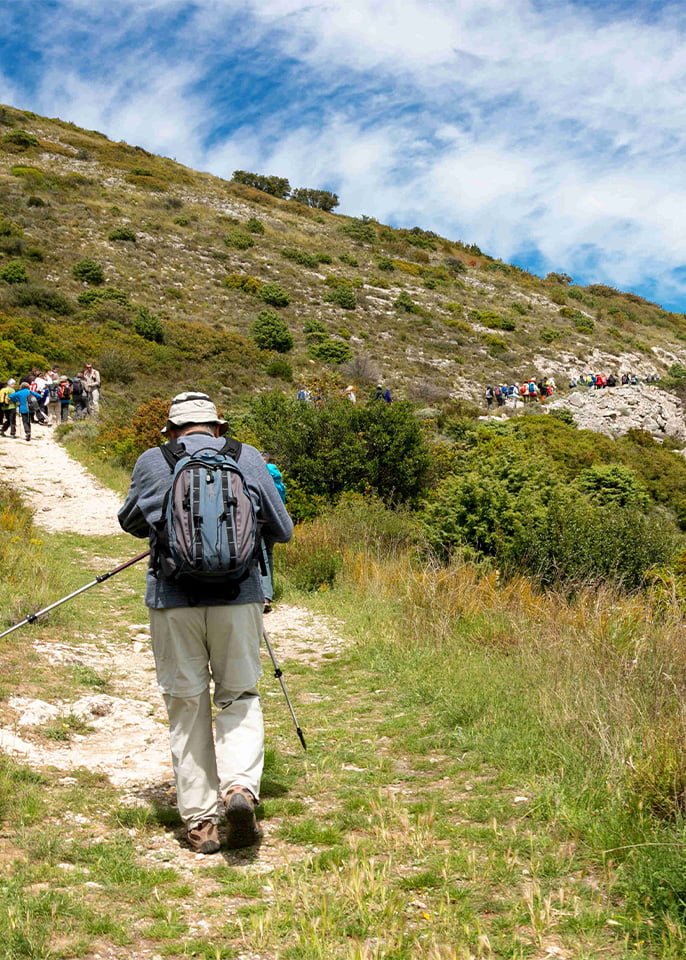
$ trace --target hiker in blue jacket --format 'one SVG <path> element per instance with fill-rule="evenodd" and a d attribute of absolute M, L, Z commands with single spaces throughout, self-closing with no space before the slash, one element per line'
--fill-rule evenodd
<path fill-rule="evenodd" d="M 8 400 L 12 403 L 17 403 L 19 412 L 23 423 L 25 434 L 25 438 L 27 442 L 31 440 L 31 427 L 29 401 L 29 397 L 34 397 L 40 402 L 42 398 L 41 394 L 31 390 L 28 382 L 24 381 L 20 385 L 20 389 L 9 395 Z"/>

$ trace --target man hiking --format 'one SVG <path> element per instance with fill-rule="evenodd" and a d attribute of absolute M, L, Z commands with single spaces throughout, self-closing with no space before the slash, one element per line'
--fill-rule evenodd
<path fill-rule="evenodd" d="M 288 542 L 293 526 L 261 455 L 254 447 L 223 439 L 228 424 L 218 416 L 215 405 L 206 394 L 187 392 L 173 398 L 164 432 L 171 442 L 145 451 L 134 465 L 128 496 L 118 515 L 123 530 L 137 537 L 151 536 L 152 558 L 147 573 L 145 603 L 149 608 L 152 644 L 158 681 L 167 709 L 179 812 L 187 827 L 188 842 L 194 851 L 208 855 L 220 850 L 218 823 L 221 810 L 226 815 L 227 845 L 234 849 L 256 843 L 260 837 L 255 815 L 264 758 L 264 730 L 257 682 L 262 673 L 259 654 L 264 599 L 259 564 L 251 564 L 240 583 L 198 587 L 169 577 L 168 554 L 156 560 L 156 543 L 165 537 L 164 523 L 176 507 L 190 518 L 197 499 L 223 488 L 225 474 L 238 473 L 257 508 L 262 534 L 273 542 Z M 194 478 L 187 494 L 167 498 L 169 491 L 175 492 L 183 468 Z M 209 679 L 214 682 L 216 742 L 213 738 Z M 208 466 L 191 475 L 192 456 Z M 225 513 L 236 503 L 239 495 L 223 500 Z M 234 513 L 236 539 L 241 517 Z M 224 468 L 213 471 L 208 464 L 224 463 Z M 203 549 L 207 538 L 192 544 Z M 225 466 L 228 455 L 234 467 Z"/>

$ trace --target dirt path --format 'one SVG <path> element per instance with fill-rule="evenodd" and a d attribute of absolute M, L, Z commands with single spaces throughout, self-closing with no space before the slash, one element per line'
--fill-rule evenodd
<path fill-rule="evenodd" d="M 51 765 L 67 772 L 81 766 L 107 775 L 112 783 L 133 797 L 172 779 L 164 704 L 157 689 L 147 621 L 76 637 L 74 643 L 35 641 L 34 648 L 47 662 L 87 667 L 108 678 L 108 693 L 97 693 L 72 702 L 53 703 L 16 696 L 7 701 L 17 716 L 13 726 L 0 727 L 0 749 L 38 767 Z M 36 438 L 29 444 L 19 439 L 0 438 L 0 466 L 36 511 L 35 522 L 50 531 L 105 535 L 122 533 L 115 517 L 122 500 L 95 480 L 52 437 L 48 428 L 36 428 Z M 264 620 L 281 662 L 316 660 L 341 644 L 337 624 L 315 617 L 305 609 L 283 605 Z M 31 736 L 32 730 L 75 717 L 87 724 L 88 732 L 72 733 L 68 741 L 49 743 Z M 272 666 L 265 661 L 265 674 Z"/>
<path fill-rule="evenodd" d="M 17 438 L 0 437 L 0 470 L 5 478 L 19 489 L 35 511 L 35 523 L 51 532 L 70 531 L 86 535 L 122 533 L 115 515 L 121 504 L 121 498 L 97 481 L 53 439 L 50 428 L 34 425 L 30 443 L 26 442 L 19 424 Z"/>

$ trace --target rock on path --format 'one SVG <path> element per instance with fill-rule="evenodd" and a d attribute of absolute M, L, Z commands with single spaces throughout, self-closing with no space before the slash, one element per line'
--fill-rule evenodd
<path fill-rule="evenodd" d="M 0 437 L 0 472 L 4 481 L 15 487 L 35 512 L 35 523 L 51 532 L 74 532 L 86 535 L 105 535 L 122 533 L 116 518 L 122 499 L 97 481 L 52 438 L 50 428 L 33 425 L 31 443 L 26 443 L 19 423 L 17 438 Z"/>

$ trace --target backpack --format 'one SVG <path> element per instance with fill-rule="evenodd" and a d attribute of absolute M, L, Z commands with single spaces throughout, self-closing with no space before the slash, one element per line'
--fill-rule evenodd
<path fill-rule="evenodd" d="M 83 396 L 86 391 L 84 382 L 79 377 L 75 377 L 72 381 L 72 396 L 75 398 L 79 398 Z"/>
<path fill-rule="evenodd" d="M 59 390 L 59 384 L 55 382 L 48 384 L 48 397 L 50 402 L 55 402 L 60 399 Z"/>
<path fill-rule="evenodd" d="M 151 565 L 154 576 L 177 586 L 195 599 L 236 599 L 241 583 L 250 573 L 257 560 L 260 540 L 257 516 L 259 505 L 249 490 L 238 464 L 242 446 L 237 440 L 227 439 L 221 448 L 205 447 L 190 455 L 181 442 L 171 441 L 160 449 L 172 472 L 172 482 L 164 500 L 161 517 L 151 529 Z"/>
<path fill-rule="evenodd" d="M 71 384 L 67 381 L 58 384 L 58 398 L 61 400 L 70 400 L 72 392 Z"/>
<path fill-rule="evenodd" d="M 535 383 L 531 382 L 529 382 L 528 387 L 528 393 L 531 395 L 535 394 L 537 389 Z"/>

